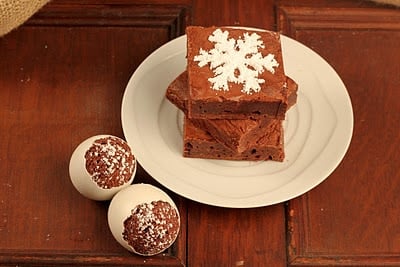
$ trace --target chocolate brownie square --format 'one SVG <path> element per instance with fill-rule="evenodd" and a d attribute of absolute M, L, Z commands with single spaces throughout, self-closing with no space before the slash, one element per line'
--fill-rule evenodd
<path fill-rule="evenodd" d="M 280 34 L 276 32 L 250 30 L 246 29 L 190 26 L 186 28 L 187 40 L 187 63 L 189 92 L 188 105 L 188 118 L 207 119 L 243 119 L 267 116 L 271 118 L 284 119 L 288 106 L 286 79 L 284 71 L 280 38 Z"/>

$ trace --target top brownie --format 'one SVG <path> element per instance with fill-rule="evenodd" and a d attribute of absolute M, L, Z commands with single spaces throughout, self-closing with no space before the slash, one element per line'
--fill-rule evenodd
<path fill-rule="evenodd" d="M 267 31 L 255 31 L 246 29 L 190 26 L 186 28 L 187 38 L 187 65 L 189 89 L 188 118 L 219 119 L 244 119 L 250 117 L 266 117 L 284 119 L 288 105 L 286 79 L 283 66 L 282 53 L 279 33 Z"/>

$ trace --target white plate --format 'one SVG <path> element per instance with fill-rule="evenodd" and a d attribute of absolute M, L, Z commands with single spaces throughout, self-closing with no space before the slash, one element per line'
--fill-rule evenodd
<path fill-rule="evenodd" d="M 297 104 L 289 110 L 284 126 L 285 130 L 285 149 L 286 157 L 284 162 L 245 162 L 183 158 L 182 153 L 182 113 L 165 98 L 166 87 L 186 68 L 186 36 L 182 36 L 167 43 L 154 52 L 139 66 L 128 83 L 122 102 L 122 125 L 126 140 L 131 146 L 140 164 L 150 175 L 167 188 L 187 198 L 210 205 L 241 208 L 265 206 L 285 201 L 305 193 L 323 181 L 337 166 L 342 159 L 350 143 L 353 127 L 353 113 L 350 99 L 345 87 L 340 78 L 331 66 L 315 52 L 298 42 L 282 35 L 281 39 L 282 43 L 285 72 L 299 84 Z"/>

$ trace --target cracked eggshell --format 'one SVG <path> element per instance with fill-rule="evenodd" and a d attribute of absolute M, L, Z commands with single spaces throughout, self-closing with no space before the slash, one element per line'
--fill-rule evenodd
<path fill-rule="evenodd" d="M 179 212 L 173 200 L 162 190 L 150 184 L 133 184 L 117 193 L 111 200 L 108 210 L 108 223 L 112 234 L 117 241 L 126 249 L 139 255 L 146 256 L 150 256 L 158 254 L 162 252 L 174 243 L 180 231 L 180 217 Z M 172 235 L 172 241 L 162 249 L 153 253 L 141 253 L 137 251 L 131 246 L 128 243 L 123 237 L 124 227 L 124 223 L 127 218 L 131 216 L 132 210 L 139 205 L 146 203 L 148 204 L 154 201 L 161 201 L 168 202 L 176 212 L 178 219 L 178 230 L 174 237 Z"/>
<path fill-rule="evenodd" d="M 116 138 L 127 145 L 126 141 L 118 137 L 110 135 L 96 135 L 88 138 L 78 145 L 72 154 L 70 159 L 69 168 L 69 172 L 71 181 L 73 185 L 77 190 L 81 194 L 85 197 L 93 200 L 97 200 L 101 201 L 105 200 L 109 200 L 119 191 L 124 188 L 128 186 L 132 183 L 135 176 L 137 167 L 137 163 L 136 159 L 133 154 L 131 155 L 134 157 L 132 174 L 129 180 L 123 184 L 119 186 L 108 188 L 103 188 L 98 185 L 94 180 L 92 176 L 88 171 L 86 167 L 86 162 L 85 155 L 87 151 L 91 148 L 95 141 L 104 138 Z"/>

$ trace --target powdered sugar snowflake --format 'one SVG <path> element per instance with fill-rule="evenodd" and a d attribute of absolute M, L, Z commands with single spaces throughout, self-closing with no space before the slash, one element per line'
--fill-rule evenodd
<path fill-rule="evenodd" d="M 217 29 L 209 36 L 208 40 L 214 44 L 214 48 L 207 51 L 201 48 L 198 55 L 194 56 L 194 61 L 198 61 L 198 65 L 202 67 L 209 65 L 210 69 L 213 70 L 214 76 L 208 79 L 212 85 L 212 89 L 228 91 L 229 89 L 228 83 L 231 82 L 239 84 L 243 84 L 242 92 L 249 94 L 261 91 L 260 85 L 266 81 L 257 77 L 265 70 L 274 73 L 279 64 L 272 53 L 264 57 L 259 51 L 260 48 L 265 48 L 260 36 L 256 33 L 244 33 L 242 38 L 236 40 L 233 38 L 228 39 L 229 32 Z"/>

